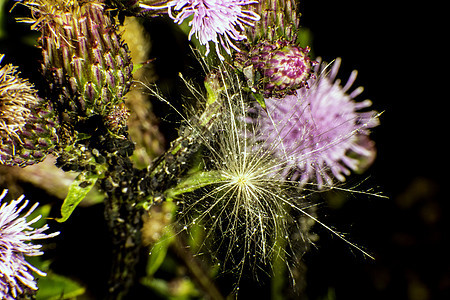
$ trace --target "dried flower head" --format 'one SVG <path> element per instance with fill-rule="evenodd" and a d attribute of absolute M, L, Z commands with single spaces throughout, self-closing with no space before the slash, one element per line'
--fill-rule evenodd
<path fill-rule="evenodd" d="M 160 6 L 152 6 L 141 4 L 142 8 L 151 10 L 158 9 L 168 9 L 169 16 L 174 19 L 175 23 L 180 24 L 186 19 L 193 16 L 193 19 L 188 23 L 191 28 L 189 35 L 189 40 L 194 34 L 201 44 L 206 46 L 206 55 L 210 52 L 209 44 L 210 40 L 216 44 L 216 52 L 219 58 L 223 60 L 224 58 L 220 53 L 218 45 L 220 43 L 229 55 L 232 48 L 239 52 L 239 48 L 233 43 L 236 41 L 241 41 L 247 38 L 243 32 L 245 26 L 254 26 L 255 22 L 260 19 L 259 15 L 250 10 L 242 9 L 245 6 L 259 2 L 254 0 L 172 0 Z M 176 16 L 172 11 L 177 11 Z"/>
<path fill-rule="evenodd" d="M 214 87 L 216 100 L 212 105 L 219 104 L 219 108 L 215 112 L 213 125 L 207 130 L 196 129 L 196 132 L 202 132 L 200 139 L 204 147 L 202 159 L 205 170 L 186 181 L 194 192 L 183 195 L 179 202 L 179 221 L 188 229 L 196 226 L 204 230 L 205 240 L 198 245 L 197 252 L 212 254 L 212 260 L 219 263 L 223 271 L 237 272 L 238 282 L 244 270 L 264 269 L 270 271 L 273 260 L 293 253 L 290 229 L 294 228 L 298 238 L 303 239 L 299 248 L 303 251 L 309 247 L 309 231 L 299 219 L 313 217 L 308 208 L 309 204 L 299 185 L 291 185 L 281 174 L 285 164 L 284 160 L 273 156 L 272 152 L 262 147 L 255 139 L 257 132 L 255 127 L 245 121 L 249 107 L 246 99 L 233 75 L 229 73 L 219 77 L 220 82 Z"/>
<path fill-rule="evenodd" d="M 299 180 L 301 184 L 316 182 L 320 188 L 325 184 L 332 184 L 332 176 L 340 181 L 345 181 L 345 176 L 350 174 L 350 170 L 357 171 L 361 168 L 360 159 L 372 160 L 375 154 L 373 143 L 368 139 L 369 129 L 378 125 L 378 114 L 374 111 L 359 111 L 372 105 L 370 99 L 358 103 L 353 99 L 363 91 L 362 86 L 347 94 L 356 79 L 357 71 L 353 72 L 343 88 L 336 79 L 341 59 L 337 59 L 329 72 L 324 64 L 316 66 L 316 79 L 309 79 L 310 89 L 304 88 L 298 89 L 295 95 L 289 95 L 281 99 L 275 98 L 265 99 L 267 113 L 261 109 L 261 114 L 258 120 L 260 128 L 259 140 L 264 142 L 279 157 L 285 157 L 287 162 L 286 176 L 290 175 L 292 180 Z"/>
<path fill-rule="evenodd" d="M 26 261 L 24 256 L 38 256 L 44 254 L 40 249 L 42 245 L 34 245 L 29 242 L 36 240 L 50 238 L 59 234 L 59 232 L 48 234 L 44 233 L 48 228 L 47 224 L 37 229 L 30 226 L 39 220 L 41 215 L 27 222 L 27 217 L 36 209 L 38 203 L 34 204 L 27 212 L 21 215 L 22 212 L 28 204 L 27 200 L 23 201 L 24 195 L 12 201 L 8 204 L 3 202 L 0 207 L 0 299 L 16 299 L 21 295 L 37 290 L 36 283 L 32 274 L 32 271 L 41 276 L 45 276 L 46 274 L 33 266 Z M 0 204 L 7 193 L 7 189 L 0 194 Z"/>
<path fill-rule="evenodd" d="M 36 90 L 33 89 L 33 85 L 18 76 L 17 68 L 9 64 L 4 66 L 0 70 L 0 164 L 25 166 L 39 162 L 44 159 L 47 153 L 51 152 L 57 140 L 55 124 L 55 120 L 52 108 L 49 103 L 38 97 Z M 4 56 L 0 54 L 0 63 Z"/>
<path fill-rule="evenodd" d="M 23 128 L 31 112 L 30 108 L 34 106 L 38 103 L 36 92 L 28 81 L 17 76 L 17 68 L 9 64 L 0 69 L 0 130 L 2 137 L 13 136 L 19 138 L 18 131 Z M 0 55 L 0 63 L 3 59 L 5 55 Z"/>

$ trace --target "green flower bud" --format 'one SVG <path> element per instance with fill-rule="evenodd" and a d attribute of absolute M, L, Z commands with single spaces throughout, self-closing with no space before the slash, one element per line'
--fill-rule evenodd
<path fill-rule="evenodd" d="M 95 114 L 105 115 L 115 106 L 123 103 L 123 97 L 128 91 L 131 84 L 133 67 L 127 46 L 117 32 L 117 26 L 112 24 L 109 16 L 101 3 L 93 1 L 32 0 L 27 3 L 32 8 L 35 19 L 32 28 L 41 31 L 39 42 L 43 54 L 42 73 L 48 81 L 52 93 L 66 111 L 89 117 Z"/>

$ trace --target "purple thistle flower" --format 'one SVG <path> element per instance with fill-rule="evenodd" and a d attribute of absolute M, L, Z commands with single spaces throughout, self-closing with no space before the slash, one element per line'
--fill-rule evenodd
<path fill-rule="evenodd" d="M 356 79 L 357 71 L 353 72 L 344 87 L 340 86 L 340 81 L 336 79 L 341 60 L 337 59 L 328 73 L 325 64 L 318 64 L 315 68 L 316 78 L 311 78 L 308 82 L 310 89 L 304 87 L 297 90 L 294 95 L 289 95 L 282 99 L 274 98 L 265 99 L 267 112 L 262 111 L 258 120 L 260 128 L 258 139 L 278 157 L 285 158 L 287 167 L 283 175 L 304 184 L 314 181 L 320 188 L 325 184 L 330 185 L 333 181 L 331 175 L 340 181 L 345 181 L 345 176 L 349 176 L 350 170 L 360 171 L 373 161 L 375 153 L 373 142 L 368 138 L 369 129 L 379 124 L 376 111 L 359 111 L 371 106 L 371 100 L 359 102 L 353 101 L 363 90 L 362 86 L 347 94 Z"/>
<path fill-rule="evenodd" d="M 245 25 L 254 27 L 254 23 L 260 19 L 259 15 L 252 11 L 243 9 L 242 7 L 251 4 L 259 3 L 254 0 L 173 0 L 159 6 L 151 6 L 140 3 L 140 7 L 148 10 L 161 9 L 168 9 L 168 13 L 175 23 L 180 24 L 186 19 L 193 15 L 193 19 L 188 23 L 191 28 L 189 35 L 189 41 L 194 34 L 201 44 L 206 46 L 206 55 L 210 52 L 209 44 L 210 40 L 216 44 L 216 52 L 220 59 L 224 59 L 217 46 L 220 42 L 228 54 L 232 54 L 230 47 L 238 51 L 240 50 L 234 45 L 233 41 L 240 41 L 247 38 L 243 33 Z M 174 17 L 172 10 L 179 11 Z"/>
<path fill-rule="evenodd" d="M 20 216 L 21 213 L 28 204 L 28 199 L 22 203 L 24 196 L 20 196 L 17 200 L 12 200 L 9 204 L 3 203 L 0 207 L 0 299 L 17 299 L 18 296 L 27 292 L 27 290 L 38 290 L 31 270 L 41 276 L 47 275 L 24 260 L 24 256 L 38 256 L 44 253 L 40 251 L 41 245 L 34 245 L 28 242 L 33 240 L 44 239 L 53 237 L 59 234 L 59 232 L 48 234 L 43 233 L 48 229 L 47 225 L 37 229 L 30 226 L 39 220 L 41 216 L 36 217 L 30 221 L 25 220 L 37 207 L 38 203 L 34 204 L 26 213 Z M 7 193 L 7 189 L 0 194 L 0 204 Z"/>

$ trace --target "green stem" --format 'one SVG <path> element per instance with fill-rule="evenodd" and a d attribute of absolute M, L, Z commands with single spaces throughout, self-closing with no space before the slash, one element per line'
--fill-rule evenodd
<path fill-rule="evenodd" d="M 192 255 L 192 253 L 187 250 L 179 235 L 177 236 L 172 244 L 172 248 L 176 254 L 180 257 L 199 286 L 206 294 L 208 299 L 217 300 L 223 300 L 225 299 L 220 292 L 210 277 L 207 272 L 196 260 Z"/>
<path fill-rule="evenodd" d="M 220 107 L 217 101 L 208 100 L 212 102 L 207 105 L 203 113 L 194 124 L 188 124 L 188 126 L 178 139 L 174 140 L 171 144 L 171 146 L 163 155 L 158 158 L 148 170 L 145 176 L 150 183 L 142 190 L 146 190 L 146 200 L 151 204 L 159 199 L 164 200 L 162 196 L 173 196 L 183 192 L 173 190 L 169 192 L 166 192 L 178 184 L 180 178 L 184 177 L 187 172 L 192 168 L 192 163 L 198 155 L 200 149 L 204 141 L 205 133 L 210 131 L 219 112 Z"/>
<path fill-rule="evenodd" d="M 271 292 L 272 296 L 271 299 L 276 300 L 280 300 L 284 299 L 283 294 L 283 289 L 285 286 L 285 280 L 287 271 L 285 248 L 287 243 L 285 238 L 283 238 L 282 232 L 279 226 L 276 235 L 277 236 L 276 241 L 274 247 L 274 255 L 272 263 L 273 265 L 273 272 L 274 276 L 272 276 L 271 285 Z"/>

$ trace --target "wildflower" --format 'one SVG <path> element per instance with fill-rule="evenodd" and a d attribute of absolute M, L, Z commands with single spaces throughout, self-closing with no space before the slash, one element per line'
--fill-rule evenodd
<path fill-rule="evenodd" d="M 27 80 L 23 79 L 18 76 L 17 68 L 9 64 L 4 66 L 0 70 L 0 164 L 24 166 L 33 164 L 39 162 L 45 158 L 46 154 L 52 152 L 57 141 L 55 116 L 51 105 L 39 97 L 31 84 Z M 0 63 L 4 56 L 0 55 Z"/>
<path fill-rule="evenodd" d="M 175 23 L 180 24 L 186 19 L 193 15 L 193 19 L 188 23 L 191 28 L 189 35 L 189 41 L 194 34 L 201 44 L 206 46 L 206 55 L 210 52 L 209 43 L 211 41 L 215 43 L 218 57 L 222 60 L 225 58 L 219 52 L 218 44 L 220 43 L 229 55 L 231 52 L 230 47 L 239 52 L 239 48 L 232 42 L 237 41 L 241 41 L 246 39 L 246 35 L 242 33 L 244 30 L 245 26 L 254 26 L 255 22 L 260 19 L 259 15 L 252 11 L 243 9 L 243 6 L 257 3 L 259 1 L 251 0 L 172 0 L 160 6 L 152 6 L 141 4 L 140 6 L 145 9 L 168 9 L 168 13 Z M 180 11 L 174 16 L 173 11 Z"/>
<path fill-rule="evenodd" d="M 257 139 L 264 142 L 266 147 L 271 149 L 277 157 L 286 157 L 286 167 L 285 176 L 304 184 L 315 180 L 319 187 L 332 183 L 332 176 L 341 181 L 345 181 L 345 176 L 350 174 L 350 170 L 359 171 L 362 166 L 360 157 L 372 161 L 375 154 L 372 142 L 368 139 L 369 129 L 378 125 L 377 113 L 373 111 L 359 111 L 371 106 L 371 100 L 357 102 L 353 99 L 363 91 L 362 86 L 347 94 L 354 82 L 358 72 L 353 72 L 344 87 L 340 86 L 340 81 L 336 79 L 341 59 L 337 59 L 328 74 L 318 74 L 319 70 L 325 73 L 326 69 L 323 64 L 317 65 L 315 69 L 318 78 L 309 80 L 310 89 L 304 88 L 298 89 L 294 95 L 289 95 L 282 99 L 274 98 L 265 99 L 267 113 L 261 110 L 261 115 L 258 120 L 260 128 Z"/>
<path fill-rule="evenodd" d="M 40 249 L 42 245 L 34 245 L 28 242 L 35 240 L 50 238 L 59 234 L 59 231 L 49 234 L 43 233 L 48 229 L 47 225 L 36 229 L 31 227 L 32 224 L 37 222 L 42 216 L 38 216 L 30 221 L 25 220 L 37 207 L 38 203 L 34 204 L 25 214 L 20 215 L 28 204 L 27 200 L 23 201 L 24 195 L 15 200 L 12 200 L 9 204 L 3 203 L 0 207 L 0 299 L 17 299 L 17 297 L 31 291 L 38 290 L 31 270 L 41 276 L 46 276 L 46 274 L 30 264 L 25 260 L 24 256 L 38 256 L 44 254 Z M 0 196 L 0 203 L 7 194 L 7 190 L 4 190 Z"/>

